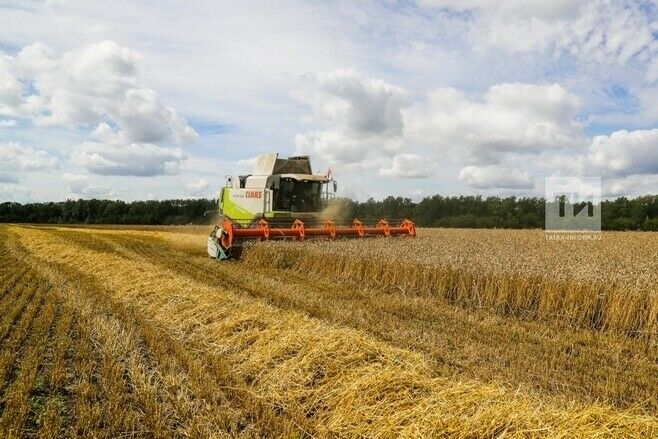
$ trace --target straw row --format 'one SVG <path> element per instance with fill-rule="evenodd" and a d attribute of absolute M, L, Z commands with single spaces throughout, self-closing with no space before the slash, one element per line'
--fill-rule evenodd
<path fill-rule="evenodd" d="M 70 275 L 93 276 L 96 292 L 122 304 L 161 328 L 166 336 L 173 338 L 210 362 L 222 362 L 236 379 L 237 384 L 269 405 L 274 414 L 290 420 L 317 436 L 374 437 L 417 437 L 440 436 L 463 437 L 520 436 L 585 437 L 645 437 L 658 435 L 658 420 L 654 417 L 597 405 L 563 405 L 531 395 L 476 381 L 432 376 L 421 356 L 407 350 L 395 348 L 356 330 L 331 325 L 296 312 L 277 309 L 258 300 L 242 297 L 229 289 L 218 289 L 150 262 L 136 253 L 131 258 L 127 253 L 103 251 L 100 241 L 90 234 L 88 244 L 82 246 L 68 239 L 65 235 L 78 232 L 48 233 L 34 229 L 14 228 L 10 230 L 21 248 L 42 264 L 61 267 Z"/>

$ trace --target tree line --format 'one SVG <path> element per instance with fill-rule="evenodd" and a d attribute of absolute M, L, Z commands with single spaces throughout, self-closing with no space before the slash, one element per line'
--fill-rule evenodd
<path fill-rule="evenodd" d="M 79 199 L 60 202 L 31 203 L 23 204 L 11 202 L 0 203 L 0 222 L 23 223 L 78 224 L 127 224 L 150 225 L 197 224 L 209 224 L 214 217 L 217 204 L 215 200 L 201 199 L 158 200 L 126 202 L 118 200 Z"/>
<path fill-rule="evenodd" d="M 530 197 L 519 198 L 515 197 L 448 196 L 434 195 L 415 202 L 408 198 L 390 196 L 380 201 L 370 199 L 364 202 L 343 201 L 348 206 L 347 210 L 349 217 L 390 218 L 411 218 L 417 225 L 427 227 L 494 228 L 544 228 L 546 205 L 544 198 Z M 649 195 L 631 199 L 623 197 L 601 201 L 601 225 L 603 230 L 647 230 L 658 231 L 658 195 Z M 592 213 L 592 203 L 580 203 L 573 206 L 576 213 L 585 207 Z M 564 204 L 560 209 L 564 215 Z"/>
<path fill-rule="evenodd" d="M 415 202 L 408 198 L 390 196 L 382 200 L 370 199 L 364 202 L 341 198 L 335 200 L 341 207 L 340 219 L 347 220 L 354 218 L 368 219 L 381 218 L 397 219 L 410 218 L 419 226 L 428 227 L 497 228 L 544 228 L 545 206 L 544 198 L 489 197 L 475 196 L 448 196 L 434 195 Z M 206 199 L 155 200 L 128 202 L 117 200 L 80 199 L 61 202 L 29 203 L 25 204 L 10 202 L 0 203 L 0 222 L 9 223 L 92 224 L 127 224 L 150 225 L 186 224 L 210 224 L 215 220 L 217 212 L 216 200 Z M 631 199 L 622 197 L 601 202 L 602 226 L 604 230 L 658 230 L 658 195 L 648 195 Z M 581 204 L 577 209 L 584 208 L 586 204 Z"/>

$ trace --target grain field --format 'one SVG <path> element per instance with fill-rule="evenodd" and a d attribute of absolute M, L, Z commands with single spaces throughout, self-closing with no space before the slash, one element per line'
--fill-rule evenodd
<path fill-rule="evenodd" d="M 547 242 L 539 231 L 421 230 L 418 239 L 377 239 L 352 241 L 263 243 L 245 248 L 242 260 L 220 263 L 205 256 L 205 227 L 77 228 L 0 225 L 0 387 L 0 437 L 462 437 L 655 437 L 658 433 L 658 290 L 658 235 L 647 233 L 605 233 L 600 242 Z"/>

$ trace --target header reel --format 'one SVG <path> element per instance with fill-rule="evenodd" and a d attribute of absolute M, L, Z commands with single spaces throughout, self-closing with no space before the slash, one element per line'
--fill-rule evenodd
<path fill-rule="evenodd" d="M 224 219 L 222 226 L 216 226 L 208 237 L 207 250 L 210 257 L 222 260 L 230 259 L 237 256 L 242 243 L 246 241 L 258 240 L 263 241 L 268 240 L 291 239 L 301 241 L 307 238 L 326 238 L 330 239 L 343 238 L 358 238 L 380 236 L 386 237 L 403 236 L 416 237 L 415 224 L 409 220 L 403 220 L 396 226 L 391 226 L 388 221 L 381 218 L 375 226 L 366 226 L 360 221 L 355 219 L 350 226 L 336 226 L 332 220 L 324 220 L 319 226 L 307 227 L 302 220 L 296 218 L 290 227 L 271 227 L 267 220 L 261 219 L 246 228 L 240 227 L 239 224 L 228 219 Z"/>

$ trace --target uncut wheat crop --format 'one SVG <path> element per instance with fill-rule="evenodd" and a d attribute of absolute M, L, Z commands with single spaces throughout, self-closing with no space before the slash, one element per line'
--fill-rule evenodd
<path fill-rule="evenodd" d="M 381 287 L 392 287 L 419 294 L 438 295 L 459 306 L 482 308 L 504 315 L 560 321 L 576 326 L 615 331 L 633 336 L 655 339 L 658 335 L 658 235 L 654 233 L 630 232 L 606 232 L 592 240 L 554 240 L 541 231 L 421 229 L 418 239 L 371 239 L 354 242 L 344 240 L 328 245 L 321 243 L 307 243 L 302 247 L 285 243 L 275 243 L 251 248 L 246 258 L 256 264 L 279 264 L 329 277 L 331 276 Z"/>
<path fill-rule="evenodd" d="M 417 238 L 263 243 L 246 246 L 240 261 L 220 262 L 206 258 L 204 227 L 78 227 L 0 226 L 0 335 L 0 437 L 358 437 L 387 438 L 410 437 L 656 437 L 658 433 L 658 348 L 656 344 L 658 235 L 646 233 L 604 233 L 601 240 L 588 242 L 550 242 L 538 231 L 456 230 L 421 230 Z"/>

